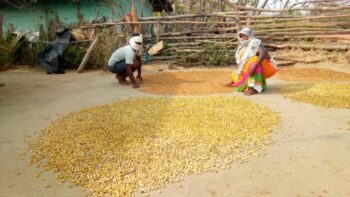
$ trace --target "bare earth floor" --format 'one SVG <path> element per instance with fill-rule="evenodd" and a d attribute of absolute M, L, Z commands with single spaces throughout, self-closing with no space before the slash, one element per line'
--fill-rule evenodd
<path fill-rule="evenodd" d="M 226 170 L 187 177 L 183 182 L 170 184 L 166 188 L 145 194 L 137 193 L 135 196 L 273 196 L 350 196 L 350 110 L 342 109 L 329 109 L 285 99 L 278 91 L 277 86 L 286 82 L 273 78 L 268 81 L 269 89 L 263 94 L 246 98 L 267 106 L 274 111 L 280 114 L 282 121 L 280 126 L 276 128 L 272 137 L 276 143 L 268 147 L 265 155 L 258 158 L 253 158 L 248 162 Z M 28 156 L 23 159 L 18 158 L 20 154 L 27 150 L 25 139 L 36 135 L 43 129 L 59 116 L 88 107 L 99 105 L 118 100 L 138 97 L 151 96 L 126 86 L 118 85 L 113 75 L 100 71 L 87 72 L 82 74 L 70 72 L 64 75 L 46 75 L 43 71 L 26 68 L 21 68 L 0 73 L 0 83 L 6 84 L 0 88 L 0 196 L 83 196 L 87 193 L 76 187 L 72 187 L 67 183 L 60 185 L 54 173 L 46 173 L 40 178 L 35 176 L 38 171 L 34 166 L 28 166 Z M 232 93 L 231 96 L 244 96 L 238 93 Z M 153 72 L 149 67 L 146 72 Z"/>

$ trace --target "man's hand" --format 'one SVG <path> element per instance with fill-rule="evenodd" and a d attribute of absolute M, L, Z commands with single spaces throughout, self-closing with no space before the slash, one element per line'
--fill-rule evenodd
<path fill-rule="evenodd" d="M 132 85 L 132 88 L 136 89 L 139 88 L 139 85 L 136 83 Z"/>
<path fill-rule="evenodd" d="M 141 75 L 139 75 L 138 77 L 137 75 L 137 80 L 141 83 L 143 83 L 143 79 Z"/>

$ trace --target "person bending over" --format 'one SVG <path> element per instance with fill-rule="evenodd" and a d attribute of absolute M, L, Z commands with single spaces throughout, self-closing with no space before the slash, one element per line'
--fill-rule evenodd
<path fill-rule="evenodd" d="M 133 88 L 139 88 L 138 82 L 142 83 L 143 81 L 141 74 L 141 69 L 142 65 L 141 62 L 141 58 L 137 54 L 142 48 L 143 40 L 142 35 L 138 34 L 133 34 L 129 40 L 129 44 L 125 46 L 118 49 L 113 53 L 108 62 L 108 68 L 112 73 L 116 74 L 116 77 L 120 84 L 128 84 L 125 78 L 129 77 L 131 83 Z M 137 75 L 136 80 L 133 73 L 137 70 Z"/>
<path fill-rule="evenodd" d="M 260 93 L 266 89 L 266 79 L 272 76 L 276 73 L 276 68 L 272 65 L 270 61 L 271 57 L 266 49 L 262 44 L 260 39 L 255 38 L 251 29 L 248 28 L 244 28 L 238 32 L 238 36 L 239 44 L 236 53 L 236 59 L 238 66 L 237 71 L 232 73 L 232 80 L 225 86 L 232 87 L 236 87 L 236 91 L 240 92 L 244 92 L 245 95 L 251 95 Z"/>

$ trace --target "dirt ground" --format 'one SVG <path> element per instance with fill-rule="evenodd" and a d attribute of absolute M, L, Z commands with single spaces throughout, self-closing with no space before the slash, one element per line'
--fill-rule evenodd
<path fill-rule="evenodd" d="M 345 109 L 329 109 L 284 99 L 277 89 L 278 85 L 286 82 L 273 78 L 268 80 L 268 90 L 263 94 L 246 98 L 267 106 L 274 111 L 280 114 L 282 121 L 280 126 L 276 128 L 272 137 L 275 143 L 267 148 L 266 153 L 262 156 L 226 170 L 187 177 L 183 182 L 170 184 L 166 188 L 145 194 L 137 193 L 136 196 L 245 196 L 350 196 L 350 111 Z M 128 86 L 118 85 L 113 75 L 100 71 L 92 71 L 81 74 L 71 71 L 64 75 L 46 75 L 41 69 L 33 69 L 25 67 L 0 73 L 0 83 L 4 84 L 0 89 L 0 196 L 83 196 L 87 193 L 78 188 L 72 187 L 66 183 L 60 184 L 54 173 L 48 172 L 41 178 L 35 177 L 38 170 L 33 166 L 28 166 L 28 155 L 21 159 L 21 154 L 27 150 L 25 142 L 26 138 L 35 136 L 45 127 L 58 117 L 73 111 L 114 101 L 151 95 L 132 89 Z M 151 73 L 163 70 L 162 66 L 145 66 L 145 73 Z M 342 66 L 338 70 L 350 72 L 350 68 Z M 238 93 L 231 93 L 232 96 L 244 96 Z"/>

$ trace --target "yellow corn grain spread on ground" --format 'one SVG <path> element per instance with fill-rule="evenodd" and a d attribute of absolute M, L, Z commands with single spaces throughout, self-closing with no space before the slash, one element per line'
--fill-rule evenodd
<path fill-rule="evenodd" d="M 304 82 L 320 82 L 324 81 L 333 82 L 341 82 L 350 81 L 350 74 L 342 72 L 335 71 L 327 69 L 311 68 L 280 68 L 276 76 L 280 79 L 289 81 Z"/>
<path fill-rule="evenodd" d="M 145 92 L 157 94 L 178 95 L 203 95 L 225 93 L 231 93 L 235 90 L 232 88 L 225 87 L 224 84 L 230 82 L 231 76 L 232 71 L 220 70 L 208 71 L 193 71 L 171 72 L 160 73 L 147 75 L 144 75 L 144 83 L 141 87 L 140 90 Z"/>
<path fill-rule="evenodd" d="M 268 141 L 268 137 L 271 132 L 271 127 L 279 123 L 279 117 L 268 109 L 241 98 L 229 97 L 213 97 L 199 98 L 195 97 L 175 98 L 145 98 L 119 102 L 72 113 L 55 121 L 42 132 L 37 138 L 30 141 L 29 146 L 33 152 L 32 163 L 40 163 L 45 169 L 57 172 L 61 182 L 66 181 L 92 191 L 94 195 L 130 196 L 137 190 L 146 191 L 163 187 L 168 183 L 181 181 L 184 176 L 232 166 L 233 162 L 240 162 L 245 161 L 251 156 L 258 156 Z"/>
<path fill-rule="evenodd" d="M 335 83 L 329 84 L 331 83 L 322 83 L 320 84 L 294 84 L 281 86 L 280 89 L 284 96 L 293 100 L 304 102 L 321 106 L 331 108 L 345 108 L 350 109 L 350 84 L 342 83 L 337 84 Z"/>

